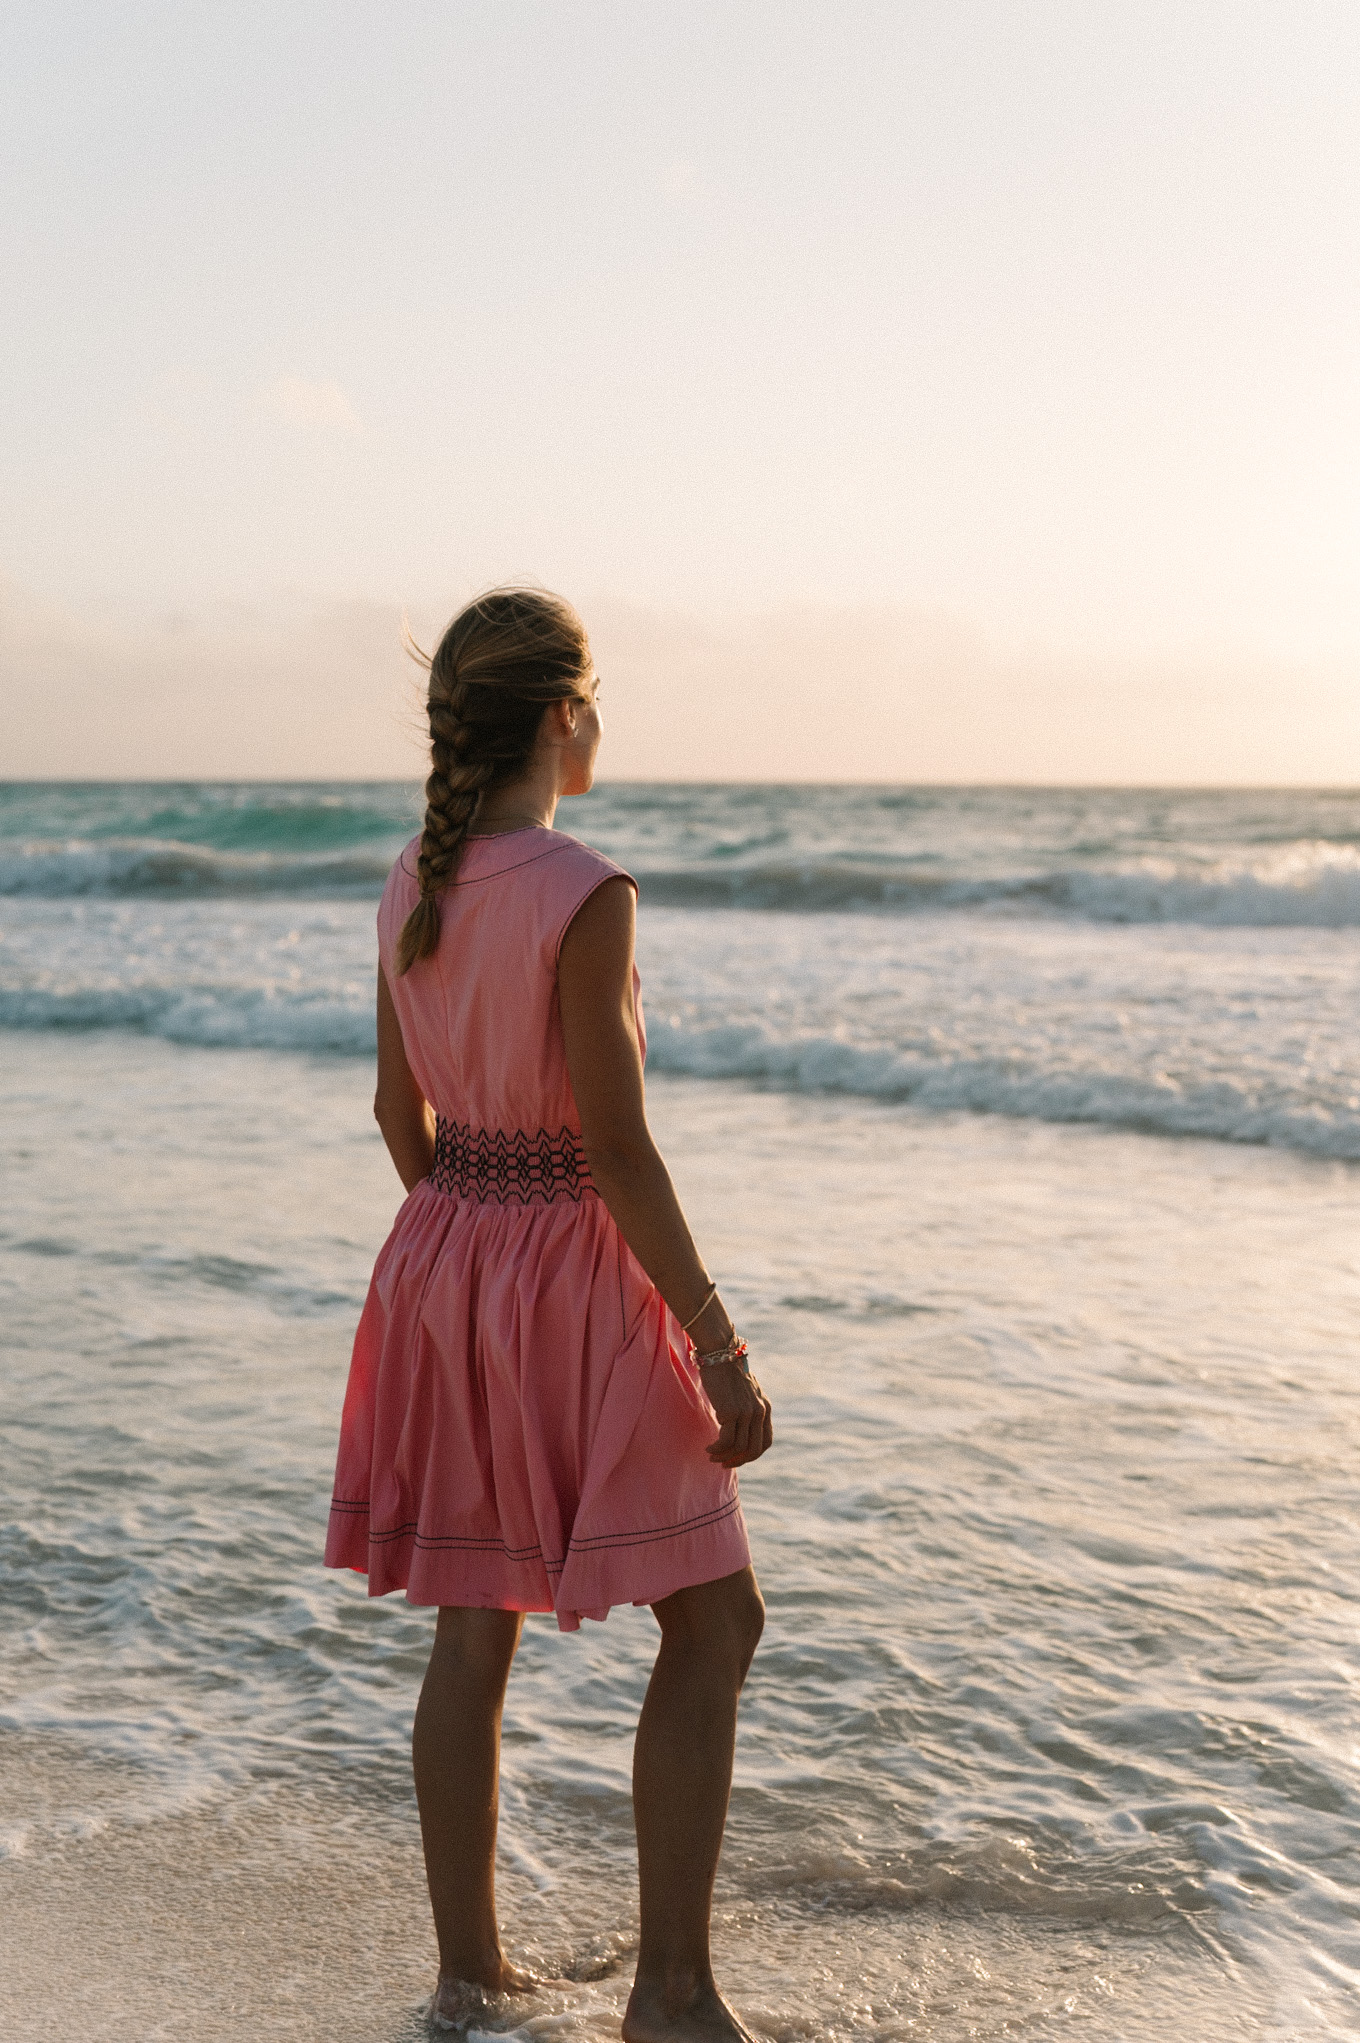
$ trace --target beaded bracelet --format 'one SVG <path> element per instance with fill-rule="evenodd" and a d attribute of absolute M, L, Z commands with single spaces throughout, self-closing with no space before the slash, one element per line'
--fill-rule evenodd
<path fill-rule="evenodd" d="M 748 1344 L 733 1331 L 728 1341 L 722 1348 L 706 1353 L 700 1353 L 691 1341 L 690 1354 L 701 1370 L 727 1363 L 737 1363 L 741 1365 L 741 1373 L 749 1376 Z"/>

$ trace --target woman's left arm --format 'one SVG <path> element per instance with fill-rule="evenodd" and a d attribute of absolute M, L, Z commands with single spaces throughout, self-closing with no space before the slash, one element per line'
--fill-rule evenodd
<path fill-rule="evenodd" d="M 380 962 L 377 983 L 377 1025 L 378 1071 L 374 1112 L 391 1158 L 408 1193 L 432 1171 L 434 1157 L 435 1117 L 418 1084 L 407 1059 L 398 1018 L 384 970 Z"/>

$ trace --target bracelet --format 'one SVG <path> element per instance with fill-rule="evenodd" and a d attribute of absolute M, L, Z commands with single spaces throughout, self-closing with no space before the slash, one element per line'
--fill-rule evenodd
<path fill-rule="evenodd" d="M 735 1329 L 728 1341 L 722 1348 L 701 1354 L 691 1341 L 690 1346 L 691 1358 L 701 1370 L 727 1363 L 741 1364 L 741 1374 L 750 1375 L 749 1366 L 746 1359 L 748 1355 L 748 1344 L 736 1334 Z"/>
<path fill-rule="evenodd" d="M 716 1282 L 712 1282 L 700 1305 L 687 1321 L 682 1324 L 682 1331 L 687 1333 L 690 1328 L 704 1312 L 717 1295 L 718 1288 Z"/>

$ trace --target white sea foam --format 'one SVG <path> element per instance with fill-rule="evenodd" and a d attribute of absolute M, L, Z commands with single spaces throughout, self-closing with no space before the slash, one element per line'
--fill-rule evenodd
<path fill-rule="evenodd" d="M 1360 1160 L 1360 1102 L 1353 1098 L 1320 1100 L 1270 1095 L 1270 1086 L 1219 1076 L 1190 1080 L 1087 1066 L 1036 1068 L 1020 1056 L 921 1055 L 886 1044 L 855 1044 L 832 1034 L 780 1032 L 756 1020 L 697 1026 L 669 1023 L 653 1027 L 649 1044 L 650 1069 L 803 1094 L 843 1094 L 944 1112 L 970 1111 L 1055 1122 L 1087 1122 L 1157 1134 L 1279 1146 L 1341 1160 Z M 241 989 L 182 992 L 157 986 L 126 989 L 31 990 L 0 992 L 0 1028 L 134 1031 L 177 1044 L 215 1049 L 256 1049 L 323 1055 L 372 1056 L 377 1040 L 370 998 L 351 1003 L 318 995 Z"/>
<path fill-rule="evenodd" d="M 881 863 L 828 860 L 679 870 L 643 869 L 639 875 L 645 900 L 661 905 L 782 911 L 1064 915 L 1099 922 L 1271 928 L 1282 926 L 1341 928 L 1360 926 L 1360 853 L 1352 846 L 1299 842 L 1256 859 L 1154 858 L 1095 866 L 1062 866 L 1046 871 L 1025 868 L 978 877 L 921 872 Z"/>
<path fill-rule="evenodd" d="M 1360 1160 L 1360 1105 L 1329 1110 L 1317 1105 L 1267 1104 L 1249 1085 L 1221 1080 L 1190 1086 L 1163 1074 L 1150 1079 L 1100 1069 L 1034 1070 L 1017 1061 L 912 1057 L 886 1048 L 862 1048 L 826 1035 L 781 1039 L 754 1022 L 695 1030 L 674 1027 L 654 1031 L 648 1051 L 654 1069 L 710 1078 L 735 1079 L 789 1092 L 846 1094 L 912 1104 L 934 1111 L 973 1111 L 1055 1122 L 1091 1122 L 1154 1134 L 1273 1144 L 1337 1159 Z"/>
<path fill-rule="evenodd" d="M 922 869 L 916 862 L 845 856 L 719 861 L 679 866 L 634 862 L 644 899 L 649 905 L 794 913 L 852 912 L 1058 915 L 1114 923 L 1180 923 L 1224 927 L 1360 927 L 1360 850 L 1351 845 L 1299 841 L 1258 856 L 1218 859 L 1199 853 L 1036 869 L 1031 863 L 983 874 Z M 0 896 L 209 898 L 376 896 L 384 881 L 397 845 L 309 853 L 229 850 L 159 839 L 0 843 Z"/>
<path fill-rule="evenodd" d="M 311 992 L 301 994 L 254 988 L 185 990 L 155 985 L 128 987 L 25 988 L 0 990 L 0 1029 L 131 1030 L 172 1042 L 210 1048 L 283 1050 L 304 1053 L 373 1054 L 377 1041 L 371 1002 L 355 1006 Z"/>
<path fill-rule="evenodd" d="M 1189 931 L 1177 920 L 1094 923 L 1034 914 L 777 914 L 736 907 L 723 914 L 643 903 L 638 935 L 653 1068 L 793 1093 L 838 1093 L 944 1111 L 966 1110 L 1281 1146 L 1348 1161 L 1360 1155 L 1359 934 L 1355 929 L 1221 924 Z M 225 900 L 12 897 L 0 917 L 0 1029 L 130 1031 L 193 1047 L 367 1057 L 375 1051 L 372 901 L 262 894 Z"/>

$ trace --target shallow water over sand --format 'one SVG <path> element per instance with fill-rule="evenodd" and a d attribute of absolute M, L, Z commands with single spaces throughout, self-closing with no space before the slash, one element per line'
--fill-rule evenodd
<path fill-rule="evenodd" d="M 652 1116 L 700 1238 L 776 1396 L 779 1444 L 743 1485 L 770 1621 L 746 1700 L 717 1931 L 723 1980 L 756 2029 L 773 2037 L 1349 2037 L 1360 2022 L 1356 1765 L 1355 1310 L 1360 1289 L 1352 1165 L 1253 1149 L 660 1077 L 651 1083 Z M 7 2021 L 23 2037 L 414 2037 L 430 1972 L 405 1745 L 431 1619 L 318 1566 L 348 1341 L 372 1257 L 400 1194 L 370 1122 L 363 1061 L 190 1048 L 127 1035 L 7 1038 L 0 1273 L 8 1359 L 0 1694 L 0 1890 L 12 1915 Z M 592 2039 L 614 2033 L 634 1934 L 628 1747 L 655 1634 L 648 1614 L 627 1610 L 571 1639 L 531 1618 L 508 1706 L 502 1888 L 510 1943 L 569 1979 L 489 2026 Z"/>

